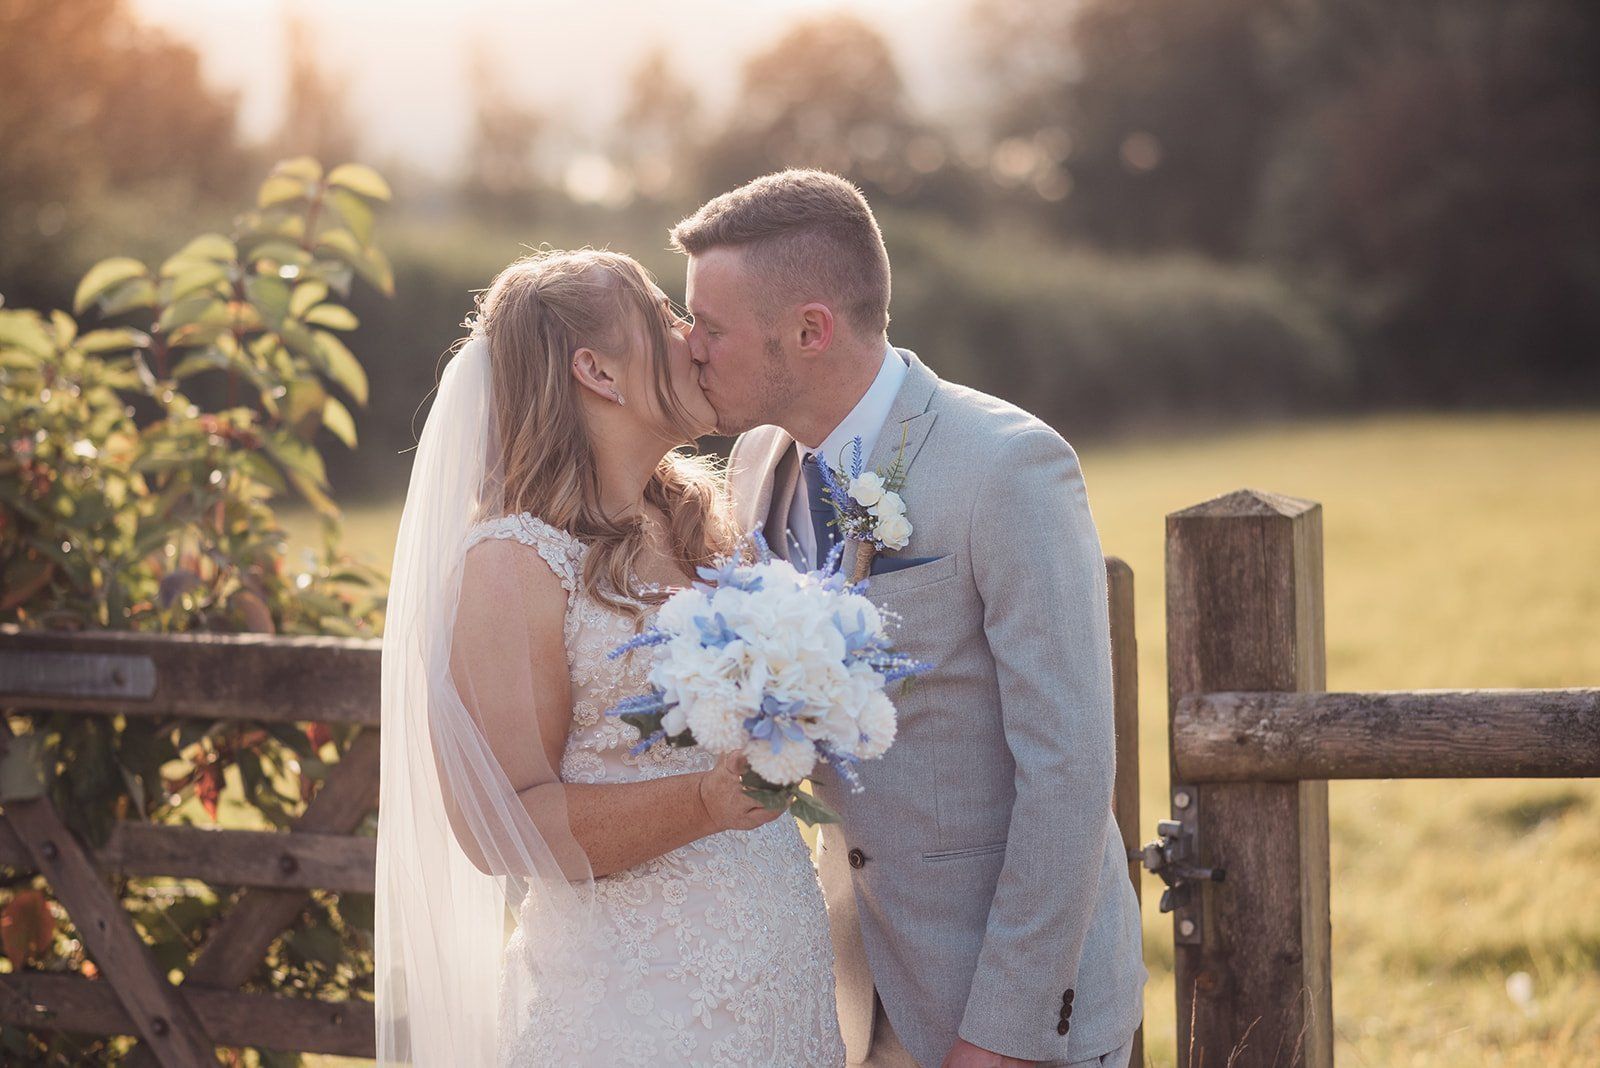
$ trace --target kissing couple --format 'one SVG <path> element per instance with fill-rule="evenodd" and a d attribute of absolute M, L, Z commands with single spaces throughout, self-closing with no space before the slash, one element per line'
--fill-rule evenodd
<path fill-rule="evenodd" d="M 889 338 L 890 265 L 878 223 L 860 190 L 835 174 L 789 169 L 715 197 L 670 232 L 687 265 L 686 309 L 679 309 L 637 262 L 615 251 L 541 251 L 507 266 L 481 295 L 469 334 L 446 366 L 417 450 L 397 542 L 383 646 L 375 991 L 380 1062 L 440 1066 L 1055 1066 L 1123 1068 L 1142 1015 L 1141 921 L 1113 813 L 1114 733 L 1106 570 L 1077 455 L 1056 431 L 1021 408 L 946 380 Z M 670 599 L 751 553 L 754 542 L 806 569 L 836 565 L 889 621 L 896 650 L 932 667 L 893 697 L 893 745 L 845 775 L 818 763 L 810 791 L 832 813 L 813 855 L 791 809 L 763 804 L 748 788 L 767 756 L 768 733 L 740 748 L 641 742 L 641 730 L 608 712 L 652 688 L 652 652 L 638 642 Z M 799 657 L 782 653 L 799 624 L 774 617 L 757 671 L 771 693 L 806 681 Z M 682 448 L 712 432 L 738 437 L 726 466 Z M 746 725 L 777 713 L 755 704 Z"/>

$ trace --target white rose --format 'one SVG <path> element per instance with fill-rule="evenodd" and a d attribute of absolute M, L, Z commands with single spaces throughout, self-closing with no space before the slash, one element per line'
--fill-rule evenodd
<path fill-rule="evenodd" d="M 891 550 L 903 549 L 908 543 L 913 526 L 902 515 L 891 515 L 880 518 L 874 530 L 875 537 L 887 548 Z"/>
<path fill-rule="evenodd" d="M 869 508 L 878 503 L 885 493 L 884 481 L 876 472 L 866 472 L 852 479 L 848 488 L 849 495 L 861 505 Z"/>
<path fill-rule="evenodd" d="M 893 515 L 903 516 L 905 512 L 905 503 L 898 493 L 886 491 L 869 511 L 875 516 L 883 518 Z"/>

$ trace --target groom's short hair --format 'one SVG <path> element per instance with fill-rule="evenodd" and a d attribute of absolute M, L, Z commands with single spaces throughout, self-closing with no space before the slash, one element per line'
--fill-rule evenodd
<path fill-rule="evenodd" d="M 748 266 L 759 275 L 770 306 L 794 300 L 821 299 L 844 315 L 855 330 L 868 337 L 885 332 L 889 320 L 890 266 L 879 226 L 861 190 L 839 175 L 816 170 L 791 169 L 761 177 L 711 200 L 671 229 L 671 241 L 675 250 L 692 256 L 720 246 L 743 249 Z"/>

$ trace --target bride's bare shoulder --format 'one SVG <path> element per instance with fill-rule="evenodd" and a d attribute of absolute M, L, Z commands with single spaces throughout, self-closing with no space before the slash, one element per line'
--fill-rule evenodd
<path fill-rule="evenodd" d="M 496 568 L 511 566 L 521 570 L 530 563 L 527 548 L 533 549 L 567 593 L 575 591 L 582 567 L 583 545 L 575 536 L 550 524 L 527 512 L 492 517 L 475 525 L 467 535 L 467 566 L 469 570 L 493 572 Z"/>

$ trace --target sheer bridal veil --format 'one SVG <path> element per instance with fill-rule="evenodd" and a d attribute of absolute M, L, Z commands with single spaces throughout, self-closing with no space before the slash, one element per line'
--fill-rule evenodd
<path fill-rule="evenodd" d="M 506 514 L 496 439 L 489 343 L 480 325 L 446 367 L 416 453 L 395 551 L 382 649 L 380 802 L 377 845 L 375 942 L 377 1055 L 380 1064 L 411 1063 L 425 1067 L 494 1065 L 504 1041 L 499 1029 L 524 1021 L 536 995 L 540 1011 L 582 1016 L 595 1040 L 610 1029 L 603 1016 L 619 1009 L 585 997 L 585 958 L 593 917 L 592 874 L 569 829 L 563 791 L 539 735 L 525 587 L 500 567 L 545 566 L 530 548 L 511 542 L 488 542 L 469 560 L 469 539 L 477 523 Z M 503 962 L 513 919 L 519 923 L 514 969 Z"/>

